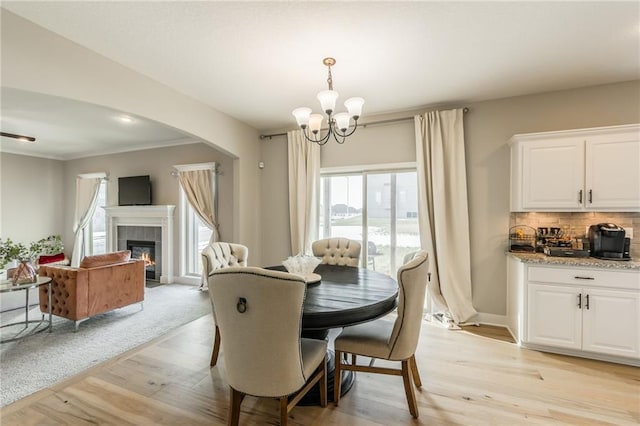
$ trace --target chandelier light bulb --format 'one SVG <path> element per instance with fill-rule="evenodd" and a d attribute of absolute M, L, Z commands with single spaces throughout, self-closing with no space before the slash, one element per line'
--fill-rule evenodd
<path fill-rule="evenodd" d="M 343 112 L 339 113 L 334 116 L 336 128 L 342 132 L 342 133 L 346 133 L 349 127 L 350 115 L 346 112 Z"/>
<path fill-rule="evenodd" d="M 337 92 L 332 90 L 325 90 L 318 93 L 317 98 L 320 102 L 322 111 L 329 115 L 334 111 L 335 111 L 335 107 L 338 96 L 339 96 Z"/>
<path fill-rule="evenodd" d="M 311 108 L 305 107 L 301 107 L 293 110 L 292 113 L 296 119 L 298 126 L 302 128 L 302 129 L 306 128 L 309 124 L 310 116 L 312 112 Z"/>
<path fill-rule="evenodd" d="M 361 116 L 363 104 L 364 104 L 364 99 L 359 97 L 353 97 L 346 100 L 344 104 L 348 111 L 348 115 L 356 120 Z"/>
<path fill-rule="evenodd" d="M 320 130 L 322 123 L 324 117 L 320 114 L 311 114 L 309 120 L 309 129 L 310 129 L 312 133 L 317 134 Z"/>

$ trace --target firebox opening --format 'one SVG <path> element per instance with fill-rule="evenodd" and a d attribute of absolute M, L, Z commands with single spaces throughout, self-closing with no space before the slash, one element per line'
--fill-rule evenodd
<path fill-rule="evenodd" d="M 146 279 L 151 280 L 156 280 L 156 264 L 155 247 L 156 245 L 154 241 L 149 241 L 127 240 L 127 249 L 131 251 L 131 259 L 142 259 L 145 261 Z"/>

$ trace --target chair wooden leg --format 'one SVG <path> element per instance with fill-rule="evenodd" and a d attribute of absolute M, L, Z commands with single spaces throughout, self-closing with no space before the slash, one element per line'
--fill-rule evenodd
<path fill-rule="evenodd" d="M 415 357 L 415 355 L 411 355 L 413 356 L 410 359 L 411 363 L 410 364 L 413 377 L 413 380 L 416 387 L 421 388 L 422 384 Z"/>
<path fill-rule="evenodd" d="M 238 426 L 239 422 L 240 410 L 241 404 L 243 400 L 245 395 L 243 393 L 236 390 L 230 387 L 230 405 L 228 421 L 228 426 Z"/>
<path fill-rule="evenodd" d="M 334 402 L 335 406 L 338 406 L 340 397 L 341 389 L 341 376 L 342 356 L 342 352 L 335 350 L 335 360 L 334 383 Z"/>
<path fill-rule="evenodd" d="M 220 345 L 220 334 L 218 326 L 216 324 L 215 329 L 215 333 L 214 344 L 211 358 L 210 365 L 211 367 L 216 366 L 219 353 Z"/>
<path fill-rule="evenodd" d="M 280 398 L 280 425 L 282 426 L 286 426 L 288 421 L 288 396 L 284 396 Z"/>
<path fill-rule="evenodd" d="M 410 359 L 402 360 L 402 373 L 405 391 L 410 413 L 414 418 L 418 418 L 418 410 L 415 395 L 411 378 L 410 365 Z"/>
<path fill-rule="evenodd" d="M 319 382 L 320 390 L 320 399 L 321 407 L 327 407 L 327 359 L 326 354 L 321 366 L 323 373 L 323 375 Z"/>

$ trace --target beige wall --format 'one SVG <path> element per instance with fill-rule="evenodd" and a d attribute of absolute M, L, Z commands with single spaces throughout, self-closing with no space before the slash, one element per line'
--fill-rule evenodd
<path fill-rule="evenodd" d="M 177 178 L 171 175 L 173 165 L 212 162 L 220 163 L 219 188 L 219 210 L 220 230 L 222 238 L 232 238 L 234 221 L 233 210 L 233 159 L 208 145 L 200 143 L 130 152 L 125 153 L 84 158 L 65 162 L 64 188 L 75 188 L 75 178 L 80 173 L 106 172 L 109 176 L 107 191 L 107 204 L 113 206 L 118 204 L 118 177 L 150 175 L 152 186 L 152 199 L 154 205 L 175 205 L 174 232 L 174 241 L 179 241 L 178 203 L 179 185 Z M 65 199 L 65 239 L 71 245 L 73 241 L 72 229 L 75 198 L 75 191 L 69 190 Z M 179 245 L 174 246 L 174 271 L 179 271 Z"/>
<path fill-rule="evenodd" d="M 234 158 L 233 195 L 233 240 L 247 245 L 254 254 L 250 259 L 251 264 L 260 264 L 260 185 L 257 165 L 260 151 L 258 134 L 256 130 L 227 115 L 170 88 L 29 22 L 3 9 L 1 16 L 2 49 L 1 54 L 2 86 L 68 98 L 100 105 L 157 121 L 178 129 L 210 144 Z"/>
<path fill-rule="evenodd" d="M 220 163 L 219 188 L 219 216 L 221 237 L 230 240 L 234 226 L 233 203 L 233 166 L 234 162 L 232 158 L 204 143 L 196 143 L 186 145 L 153 149 L 64 161 L 54 160 L 4 153 L 0 154 L 0 169 L 2 181 L 0 197 L 0 237 L 26 243 L 54 234 L 62 234 L 66 255 L 71 256 L 74 238 L 72 233 L 75 201 L 75 180 L 77 175 L 83 173 L 106 172 L 109 177 L 107 188 L 107 205 L 117 205 L 118 189 L 118 177 L 142 175 L 150 175 L 152 183 L 152 196 L 154 205 L 175 205 L 174 241 L 178 241 L 178 179 L 172 175 L 173 165 L 209 162 Z M 174 271 L 178 271 L 178 245 L 175 245 Z"/>
<path fill-rule="evenodd" d="M 10 238 L 15 241 L 25 244 L 56 234 L 62 234 L 63 224 L 63 205 L 64 165 L 62 161 L 39 158 L 5 153 L 0 153 L 0 238 Z"/>
<path fill-rule="evenodd" d="M 466 104 L 471 110 L 465 116 L 465 135 L 470 227 L 473 296 L 474 306 L 482 313 L 504 316 L 506 312 L 506 266 L 505 251 L 510 218 L 509 205 L 509 148 L 507 142 L 512 134 L 635 123 L 640 122 L 640 81 L 629 82 Z M 342 146 L 331 142 L 322 149 L 322 167 L 415 161 L 413 122 L 409 122 L 371 126 L 359 131 Z M 286 136 L 262 141 L 262 158 L 265 162 L 262 184 L 264 205 L 268 206 L 261 221 L 264 234 L 263 250 L 265 263 L 278 263 L 290 254 L 288 211 L 287 198 L 269 196 L 287 189 Z M 400 116 L 396 114 L 375 119 L 394 118 Z M 419 111 L 434 109 L 427 106 Z"/>

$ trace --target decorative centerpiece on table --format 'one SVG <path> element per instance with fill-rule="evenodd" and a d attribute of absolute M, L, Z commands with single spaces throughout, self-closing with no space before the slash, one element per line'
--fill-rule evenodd
<path fill-rule="evenodd" d="M 317 283 L 321 281 L 321 276 L 313 272 L 318 265 L 322 262 L 321 259 L 314 256 L 298 254 L 294 256 L 289 257 L 285 260 L 282 263 L 289 273 L 300 275 L 304 278 L 307 284 Z"/>
<path fill-rule="evenodd" d="M 14 285 L 18 284 L 33 283 L 37 281 L 37 270 L 34 263 L 40 255 L 57 253 L 62 252 L 63 246 L 61 236 L 57 235 L 53 235 L 31 243 L 28 247 L 21 243 L 16 243 L 9 238 L 5 239 L 0 238 L 0 269 L 2 269 L 10 262 L 16 261 L 18 263 L 16 267 L 11 269 L 8 275 Z"/>

